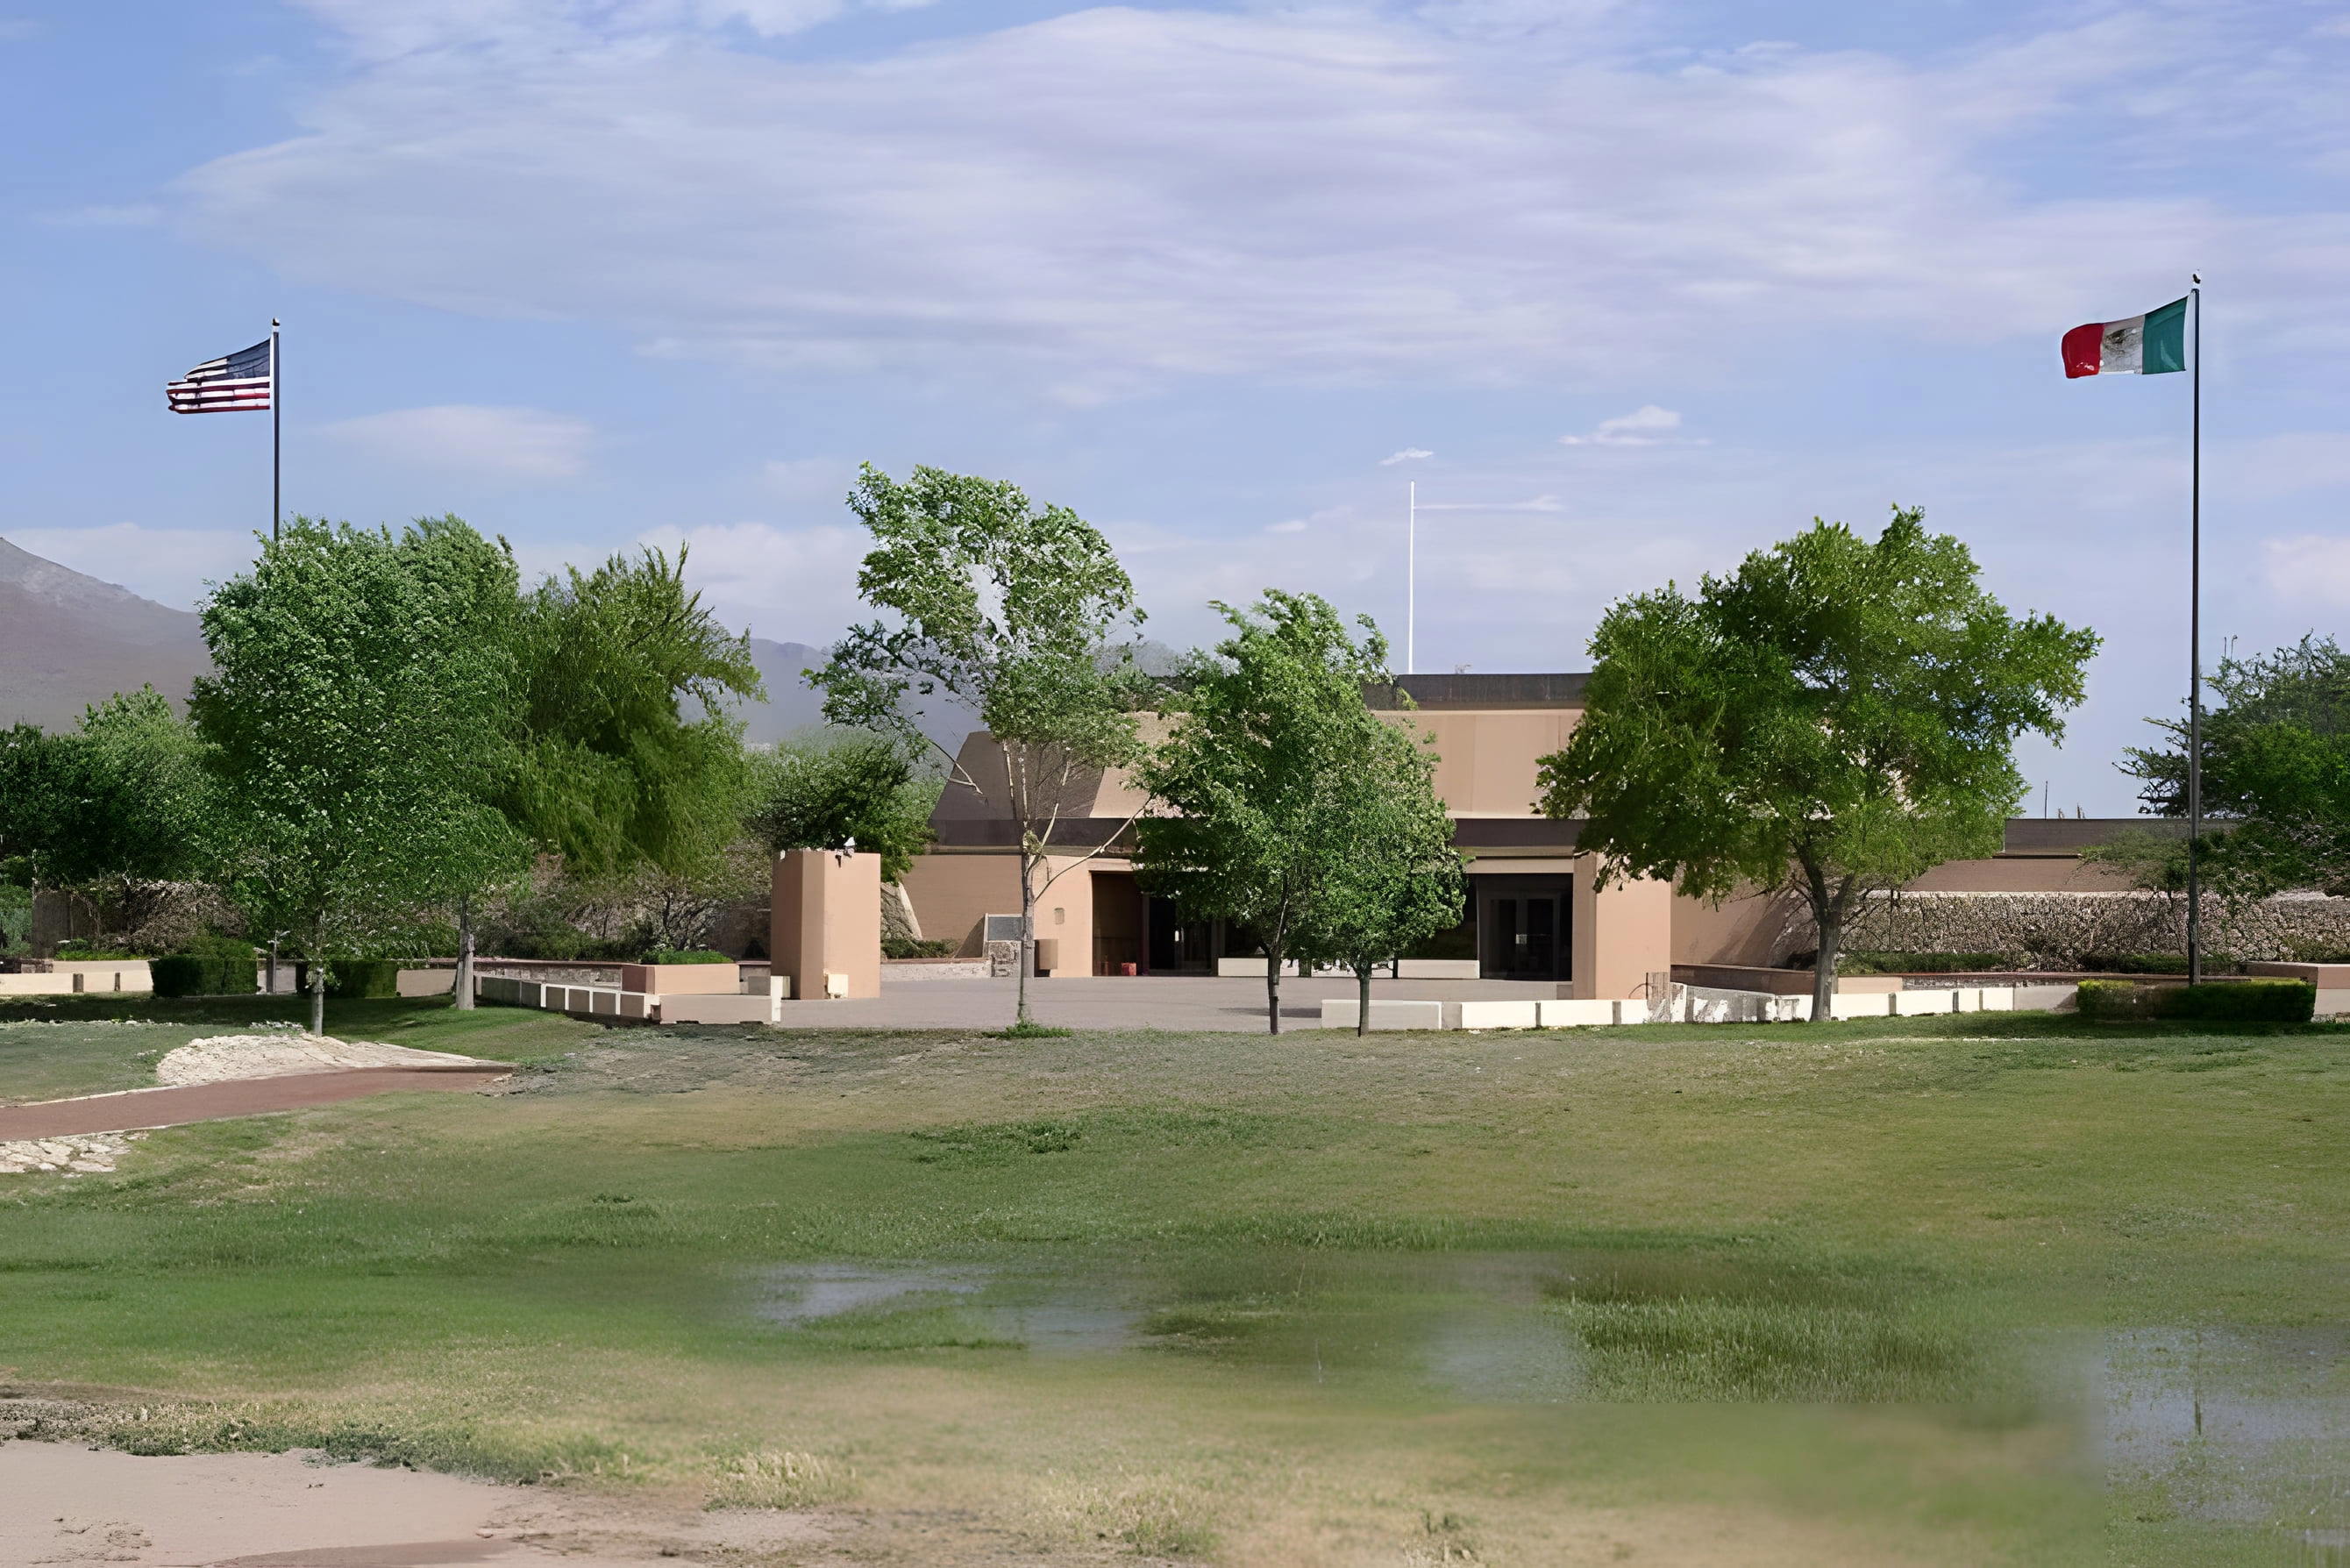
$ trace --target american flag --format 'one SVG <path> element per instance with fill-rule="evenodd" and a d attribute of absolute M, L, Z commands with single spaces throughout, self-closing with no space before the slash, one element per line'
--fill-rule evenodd
<path fill-rule="evenodd" d="M 167 384 L 168 402 L 173 412 L 187 414 L 214 411 L 268 410 L 273 389 L 272 343 L 266 339 L 249 348 L 195 366 L 182 379 Z"/>

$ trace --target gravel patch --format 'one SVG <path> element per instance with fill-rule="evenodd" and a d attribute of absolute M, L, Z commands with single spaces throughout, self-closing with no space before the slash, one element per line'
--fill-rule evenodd
<path fill-rule="evenodd" d="M 349 1042 L 307 1033 L 274 1033 L 212 1036 L 195 1040 L 165 1054 L 156 1064 L 156 1079 L 161 1085 L 180 1086 L 359 1068 L 473 1065 L 474 1058 L 380 1043 Z"/>
<path fill-rule="evenodd" d="M 0 1174 L 111 1172 L 131 1142 L 145 1135 L 134 1132 L 78 1135 L 50 1138 L 0 1141 Z"/>

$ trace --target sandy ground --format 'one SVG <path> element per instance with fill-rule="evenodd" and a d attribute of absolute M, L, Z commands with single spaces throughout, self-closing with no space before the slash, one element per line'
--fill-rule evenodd
<path fill-rule="evenodd" d="M 157 1064 L 154 1075 L 161 1085 L 180 1086 L 348 1069 L 390 1067 L 463 1066 L 480 1064 L 475 1058 L 373 1042 L 349 1042 L 303 1033 L 284 1032 L 261 1034 L 226 1035 L 200 1038 L 168 1053 Z"/>
<path fill-rule="evenodd" d="M 0 1564 L 7 1568 L 449 1568 L 462 1564 L 566 1564 L 569 1568 L 674 1568 L 679 1562 L 766 1562 L 778 1553 L 824 1555 L 824 1531 L 805 1515 L 773 1511 L 712 1511 L 574 1495 L 365 1465 L 319 1464 L 296 1454 L 139 1457 L 70 1442 L 0 1441 Z"/>

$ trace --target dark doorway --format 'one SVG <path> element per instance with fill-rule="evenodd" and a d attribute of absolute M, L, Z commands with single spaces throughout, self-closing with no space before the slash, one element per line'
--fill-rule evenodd
<path fill-rule="evenodd" d="M 1563 880 L 1537 877 L 1494 877 L 1478 878 L 1480 970 L 1484 978 L 1525 981 L 1556 981 L 1569 978 L 1568 940 L 1571 886 Z"/>
<path fill-rule="evenodd" d="M 1095 922 L 1092 974 L 1110 976 L 1148 971 L 1148 956 L 1145 950 L 1146 904 L 1133 874 L 1097 870 L 1091 873 Z"/>
<path fill-rule="evenodd" d="M 1149 972 L 1158 973 L 1212 974 L 1214 971 L 1213 928 L 1210 921 L 1185 920 L 1173 901 L 1151 897 L 1148 901 L 1148 950 Z"/>

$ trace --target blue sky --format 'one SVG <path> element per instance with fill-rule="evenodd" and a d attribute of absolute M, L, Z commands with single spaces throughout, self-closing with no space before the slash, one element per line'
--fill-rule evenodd
<path fill-rule="evenodd" d="M 649 542 L 691 544 L 697 579 L 730 622 L 774 638 L 822 642 L 851 618 L 859 537 L 839 503 L 858 461 L 1010 476 L 1099 523 L 1122 550 L 1165 641 L 1211 635 L 1210 598 L 1312 588 L 1401 634 L 1404 485 L 1420 487 L 1419 668 L 1578 670 L 1597 614 L 1621 594 L 1721 568 L 1818 514 L 1872 526 L 1898 501 L 1967 540 L 2007 602 L 2094 626 L 2108 639 L 2065 748 L 2023 758 L 2060 807 L 2133 808 L 2112 759 L 2184 690 L 2185 377 L 2064 382 L 2058 335 L 2175 298 L 2197 266 L 2211 285 L 2206 394 L 2206 627 L 2252 648 L 2335 627 L 2350 600 L 2349 121 L 2350 10 L 2315 3 L 1731 5 L 1727 0 L 1389 0 L 1086 7 L 1033 0 L 210 0 L 203 5 L 0 7 L 0 127 L 12 149 L 1 263 L 26 374 L 0 385 L 1 535 L 179 606 L 240 566 L 266 514 L 267 421 L 168 415 L 161 381 L 285 320 L 288 507 L 366 523 L 450 510 L 509 536 L 534 568 Z"/>

